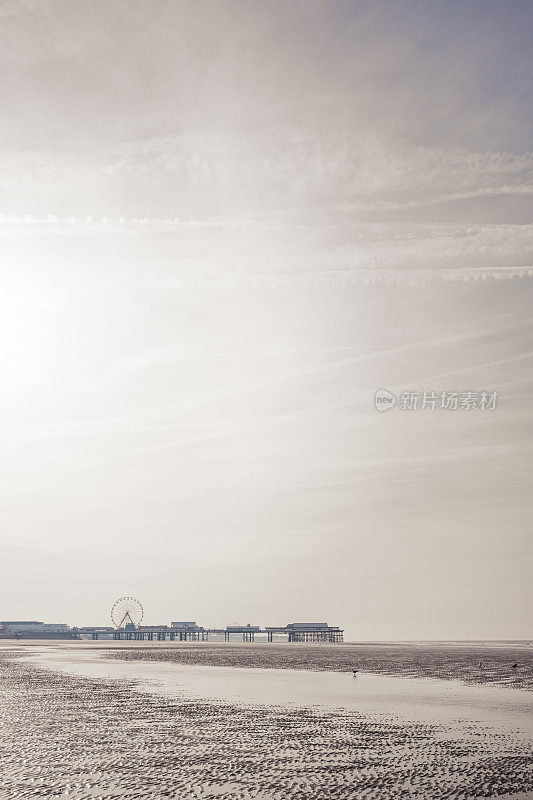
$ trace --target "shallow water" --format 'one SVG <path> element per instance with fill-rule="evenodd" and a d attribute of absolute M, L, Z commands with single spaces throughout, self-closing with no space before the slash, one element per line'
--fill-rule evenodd
<path fill-rule="evenodd" d="M 156 661 L 123 661 L 108 659 L 99 650 L 71 651 L 32 646 L 30 655 L 25 648 L 25 660 L 34 665 L 71 675 L 93 678 L 133 681 L 137 690 L 168 697 L 217 701 L 248 706 L 256 705 L 335 708 L 376 714 L 385 717 L 462 727 L 471 721 L 521 737 L 533 737 L 533 696 L 531 692 L 492 685 L 466 685 L 461 682 L 360 673 L 354 676 L 350 673 L 316 672 L 299 670 L 198 666 Z"/>

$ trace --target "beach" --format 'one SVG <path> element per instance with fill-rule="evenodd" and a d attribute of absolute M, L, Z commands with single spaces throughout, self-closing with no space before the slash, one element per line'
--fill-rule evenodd
<path fill-rule="evenodd" d="M 339 671 L 343 672 L 355 669 L 373 673 L 444 679 L 454 679 L 474 683 L 487 683 L 533 689 L 533 644 L 527 643 L 377 643 L 335 645 L 331 647 L 320 645 L 300 645 L 291 648 L 281 644 L 257 643 L 243 647 L 238 644 L 205 643 L 174 647 L 160 643 L 147 647 L 139 647 L 133 642 L 123 644 L 110 642 L 108 657 L 122 659 L 167 661 L 218 666 Z"/>
<path fill-rule="evenodd" d="M 118 800 L 122 798 L 190 798 L 236 800 L 318 800 L 358 798 L 395 800 L 404 797 L 428 800 L 505 797 L 517 800 L 531 796 L 531 694 L 526 689 L 509 686 L 365 672 L 355 678 L 340 669 L 345 647 L 272 646 L 271 659 L 290 668 L 265 667 L 264 646 L 126 646 L 115 643 L 4 643 L 0 650 L 0 753 L 2 764 L 2 800 L 25 797 Z M 233 665 L 253 657 L 256 667 Z M 337 670 L 325 667 L 326 662 L 337 660 Z M 219 664 L 197 662 L 218 658 Z"/>

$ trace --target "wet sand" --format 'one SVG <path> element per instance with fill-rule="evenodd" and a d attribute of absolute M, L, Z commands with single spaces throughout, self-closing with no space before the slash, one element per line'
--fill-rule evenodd
<path fill-rule="evenodd" d="M 340 645 L 270 644 L 178 643 L 174 644 L 156 643 L 140 646 L 136 643 L 104 642 L 100 645 L 109 647 L 109 657 L 122 659 L 165 660 L 179 663 L 237 667 L 318 670 L 346 672 L 354 668 L 371 673 L 443 679 L 456 679 L 469 683 L 489 683 L 520 688 L 533 689 L 533 645 L 419 644 L 372 644 Z"/>
<path fill-rule="evenodd" d="M 103 647 L 52 644 L 47 647 L 0 647 L 0 756 L 3 775 L 0 798 L 72 798 L 76 800 L 134 798 L 191 798 L 237 800 L 320 800 L 358 798 L 394 800 L 404 797 L 434 800 L 507 796 L 516 800 L 532 796 L 531 742 L 503 727 L 475 718 L 463 707 L 460 712 L 460 725 L 410 721 L 372 707 L 372 703 L 357 708 L 285 707 L 251 702 L 249 698 L 237 703 L 163 693 L 145 685 L 147 674 L 158 682 L 156 664 L 145 659 L 105 661 Z M 107 669 L 127 669 L 129 677 L 89 677 L 79 674 L 81 664 L 90 672 L 98 661 Z M 180 683 L 180 668 L 167 660 L 158 663 Z M 67 671 L 59 672 L 52 662 L 57 657 Z M 149 644 L 138 650 L 156 654 Z M 157 648 L 161 657 L 166 648 Z"/>

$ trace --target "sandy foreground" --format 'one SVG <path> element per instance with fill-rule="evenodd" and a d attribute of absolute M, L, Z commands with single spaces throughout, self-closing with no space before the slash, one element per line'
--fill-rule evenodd
<path fill-rule="evenodd" d="M 0 650 L 0 798 L 141 798 L 186 798 L 245 800 L 380 798 L 460 799 L 503 796 L 517 800 L 533 797 L 531 741 L 507 727 L 497 728 L 463 712 L 458 724 L 415 722 L 374 711 L 319 707 L 286 707 L 226 702 L 158 694 L 139 687 L 140 677 L 161 664 L 177 670 L 183 657 L 190 666 L 195 652 L 203 658 L 219 659 L 212 669 L 250 658 L 255 650 L 255 662 L 284 659 L 300 661 L 299 669 L 328 670 L 325 664 L 335 660 L 340 671 L 344 648 L 275 646 L 261 658 L 262 646 L 158 646 L 112 647 L 53 643 L 44 648 L 27 644 L 23 647 L 5 644 Z M 127 666 L 131 677 L 139 669 L 139 679 L 91 677 L 58 671 L 39 662 L 39 651 L 69 661 L 89 662 L 112 655 Z M 495 658 L 502 671 L 509 662 L 510 650 L 506 661 Z M 403 654 L 405 664 L 413 657 Z"/>

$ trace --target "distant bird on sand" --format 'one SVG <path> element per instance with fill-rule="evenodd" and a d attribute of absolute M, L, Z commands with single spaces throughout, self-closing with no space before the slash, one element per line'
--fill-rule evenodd
<path fill-rule="evenodd" d="M 479 668 L 483 667 L 482 666 L 482 662 L 479 662 L 478 665 Z"/>
<path fill-rule="evenodd" d="M 516 664 L 515 662 L 512 666 L 513 669 L 516 669 L 518 666 L 517 662 Z"/>
<path fill-rule="evenodd" d="M 353 669 L 352 672 L 352 674 L 355 676 L 356 675 L 358 671 L 357 669 Z"/>

